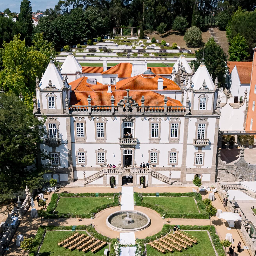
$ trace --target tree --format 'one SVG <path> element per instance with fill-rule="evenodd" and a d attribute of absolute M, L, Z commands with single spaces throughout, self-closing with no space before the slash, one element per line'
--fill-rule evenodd
<path fill-rule="evenodd" d="M 200 29 L 194 26 L 188 29 L 187 30 L 184 36 L 184 40 L 186 41 L 186 45 L 189 47 L 200 47 L 202 44 L 202 33 Z"/>
<path fill-rule="evenodd" d="M 4 41 L 8 43 L 13 39 L 13 37 L 17 32 L 17 27 L 15 22 L 10 18 L 5 17 L 1 16 L 0 17 L 0 47 L 1 49 Z"/>
<path fill-rule="evenodd" d="M 11 93 L 0 93 L 0 181 L 0 194 L 5 193 L 9 188 L 13 191 L 18 191 L 25 187 L 28 181 L 33 183 L 37 178 L 42 176 L 42 174 L 39 163 L 36 161 L 41 153 L 41 152 L 38 146 L 45 133 L 43 126 L 44 122 L 38 120 L 20 98 Z"/>
<path fill-rule="evenodd" d="M 229 60 L 232 61 L 242 61 L 246 60 L 249 56 L 249 51 L 248 53 L 249 48 L 245 38 L 239 34 L 237 34 L 234 38 L 230 40 L 229 54 L 230 56 Z"/>
<path fill-rule="evenodd" d="M 182 34 L 184 34 L 189 24 L 188 23 L 186 19 L 187 18 L 185 18 L 181 16 L 177 16 L 174 20 L 172 27 L 173 30 L 178 31 Z"/>
<path fill-rule="evenodd" d="M 232 243 L 228 240 L 222 240 L 221 243 L 222 245 L 225 249 L 225 251 L 227 247 L 229 247 Z"/>
<path fill-rule="evenodd" d="M 219 28 L 219 29 L 224 31 L 226 28 L 230 19 L 231 19 L 231 15 L 226 11 L 223 11 L 219 13 L 216 18 L 217 24 Z"/>
<path fill-rule="evenodd" d="M 52 178 L 51 178 L 49 182 L 51 187 L 55 187 L 57 183 L 57 180 Z"/>
<path fill-rule="evenodd" d="M 214 82 L 216 78 L 218 78 L 219 86 L 225 87 L 225 75 L 227 71 L 226 63 L 227 59 L 227 57 L 223 50 L 220 46 L 216 44 L 213 37 L 211 37 L 205 45 L 204 47 L 195 52 L 196 60 L 192 61 L 192 65 L 194 65 L 196 70 L 199 67 L 202 62 L 204 62 L 210 74 L 211 74 Z"/>
<path fill-rule="evenodd" d="M 20 7 L 20 12 L 18 17 L 18 21 L 19 31 L 21 35 L 21 39 L 25 39 L 26 43 L 26 45 L 28 45 L 30 46 L 32 42 L 33 29 L 32 12 L 31 2 L 28 0 L 22 0 Z"/>
<path fill-rule="evenodd" d="M 156 40 L 154 36 L 151 40 L 151 43 L 156 43 Z"/>
<path fill-rule="evenodd" d="M 0 87 L 2 87 L 5 92 L 14 92 L 17 96 L 21 96 L 26 104 L 32 106 L 32 99 L 35 92 L 36 77 L 41 78 L 41 77 L 51 58 L 55 57 L 55 52 L 51 44 L 44 40 L 43 41 L 42 35 L 36 35 L 33 40 L 34 46 L 29 47 L 25 45 L 25 40 L 22 41 L 18 36 L 14 36 L 14 40 L 9 43 L 4 43 L 4 49 L 2 57 L 3 68 L 0 72 Z"/>
<path fill-rule="evenodd" d="M 157 28 L 158 33 L 163 34 L 165 31 L 167 25 L 165 23 L 161 22 L 159 26 Z"/>
<path fill-rule="evenodd" d="M 195 175 L 193 182 L 194 185 L 200 187 L 201 185 L 201 179 L 197 176 L 199 175 Z"/>
<path fill-rule="evenodd" d="M 207 206 L 206 205 L 206 210 L 209 214 L 210 217 L 215 216 L 217 212 L 217 209 L 211 204 Z"/>

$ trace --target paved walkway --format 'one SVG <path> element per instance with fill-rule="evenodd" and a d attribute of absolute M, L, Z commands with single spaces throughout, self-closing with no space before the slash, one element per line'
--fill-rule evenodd
<path fill-rule="evenodd" d="M 122 191 L 121 204 L 121 210 L 123 211 L 127 210 L 129 211 L 134 210 L 134 198 L 133 193 L 134 195 L 133 188 L 134 187 L 122 187 Z"/>

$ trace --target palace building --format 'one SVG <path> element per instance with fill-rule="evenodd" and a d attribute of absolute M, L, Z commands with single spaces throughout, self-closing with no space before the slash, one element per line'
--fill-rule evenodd
<path fill-rule="evenodd" d="M 69 55 L 63 65 L 60 72 L 52 62 L 49 64 L 41 80 L 37 82 L 36 97 L 34 104 L 34 113 L 39 118 L 46 116 L 45 126 L 47 133 L 41 146 L 42 150 L 50 156 L 50 160 L 42 160 L 45 164 L 49 163 L 52 173 L 47 176 L 52 176 L 61 182 L 69 182 L 77 180 L 83 180 L 85 185 L 108 186 L 112 176 L 117 186 L 129 182 L 139 186 L 142 175 L 148 186 L 158 186 L 177 183 L 191 183 L 196 175 L 200 176 L 203 182 L 214 182 L 216 175 L 216 159 L 220 112 L 220 101 L 217 97 L 216 86 L 203 63 L 196 72 L 191 70 L 184 57 L 180 58 L 172 69 L 158 71 L 166 74 L 157 74 L 157 69 L 147 69 L 144 63 L 124 65 L 120 63 L 116 66 L 104 71 L 107 67 L 99 68 L 83 69 L 73 55 Z"/>

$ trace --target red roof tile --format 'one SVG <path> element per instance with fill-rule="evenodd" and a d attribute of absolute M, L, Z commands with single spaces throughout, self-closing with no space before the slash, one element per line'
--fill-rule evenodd
<path fill-rule="evenodd" d="M 71 105 L 81 106 L 85 106 L 89 104 L 88 103 L 87 99 L 90 94 L 91 100 L 91 105 L 94 106 L 110 106 L 111 104 L 111 96 L 113 95 L 115 99 L 115 103 L 113 104 L 117 105 L 122 98 L 127 95 L 127 91 L 115 91 L 111 93 L 106 92 L 108 91 L 103 91 L 99 92 L 89 91 L 83 92 L 73 91 L 71 94 Z M 141 105 L 141 99 L 143 95 L 145 100 L 144 105 L 147 106 L 164 106 L 164 96 L 154 92 L 148 91 L 130 91 L 129 94 L 132 98 L 134 100 L 140 105 Z M 169 98 L 166 99 L 168 99 L 167 104 L 167 106 L 182 106 L 181 102 L 177 100 Z"/>
<path fill-rule="evenodd" d="M 120 63 L 117 65 L 112 67 L 106 71 L 105 71 L 101 74 L 117 74 L 119 78 L 129 78 L 131 77 L 132 69 L 132 64 L 130 63 Z"/>
<path fill-rule="evenodd" d="M 82 68 L 82 73 L 102 73 L 103 71 L 103 67 L 93 67 L 85 66 L 83 67 Z"/>
<path fill-rule="evenodd" d="M 229 70 L 230 74 L 235 66 L 236 66 L 238 71 L 239 76 L 241 84 L 250 84 L 252 68 L 252 62 L 228 62 L 227 64 L 229 68 Z"/>
<path fill-rule="evenodd" d="M 173 67 L 150 67 L 147 69 L 151 69 L 152 72 L 157 75 L 167 75 L 172 73 Z"/>
<path fill-rule="evenodd" d="M 163 79 L 163 89 L 166 90 L 180 90 L 180 87 L 173 81 L 169 79 L 156 75 L 142 75 L 144 74 L 123 80 L 120 81 L 116 83 L 116 89 L 120 90 L 124 90 L 128 89 L 133 90 L 157 90 L 158 88 L 158 79 L 161 78 Z"/>

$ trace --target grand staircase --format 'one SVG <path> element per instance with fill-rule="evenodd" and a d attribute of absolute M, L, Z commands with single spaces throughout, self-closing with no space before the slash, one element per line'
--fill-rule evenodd
<path fill-rule="evenodd" d="M 176 180 L 172 180 L 168 177 L 165 175 L 153 170 L 152 168 L 104 168 L 98 172 L 87 177 L 84 177 L 84 185 L 87 185 L 100 178 L 108 174 L 118 174 L 129 173 L 129 172 L 132 174 L 149 174 L 153 177 L 169 185 L 173 185 L 176 181 L 177 182 Z"/>

